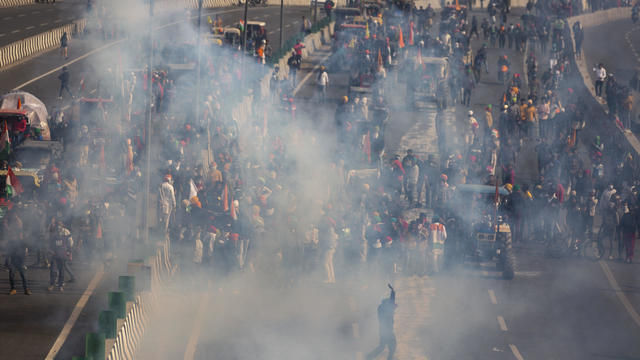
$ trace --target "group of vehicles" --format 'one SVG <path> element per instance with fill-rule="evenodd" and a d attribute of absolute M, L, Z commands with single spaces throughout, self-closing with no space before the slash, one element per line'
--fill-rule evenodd
<path fill-rule="evenodd" d="M 0 153 L 0 161 L 7 165 L 7 169 L 3 166 L 0 170 L 0 180 L 5 183 L 8 172 L 8 166 L 11 166 L 21 185 L 27 198 L 33 195 L 42 182 L 44 169 L 54 160 L 61 157 L 63 149 L 62 143 L 51 139 L 47 109 L 41 101 L 31 94 L 21 91 L 12 91 L 0 97 L 0 127 L 5 148 Z M 4 199 L 5 207 L 10 205 L 9 199 Z M 2 189 L 3 193 L 5 189 L 3 185 Z"/>

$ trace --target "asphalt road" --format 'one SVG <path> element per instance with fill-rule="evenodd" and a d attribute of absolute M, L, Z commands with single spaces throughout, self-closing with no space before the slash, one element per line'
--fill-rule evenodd
<path fill-rule="evenodd" d="M 102 75 L 109 67 L 117 69 L 117 60 L 121 54 L 119 47 L 124 41 L 107 42 L 97 39 L 97 34 L 88 34 L 85 38 L 73 40 L 69 45 L 69 59 L 65 60 L 60 54 L 58 49 L 52 50 L 38 56 L 0 70 L 0 89 L 1 93 L 17 88 L 32 93 L 41 99 L 50 111 L 68 105 L 70 100 L 66 98 L 62 101 L 58 101 L 59 82 L 57 78 L 63 66 L 68 66 L 71 76 L 70 87 L 74 93 L 78 89 L 81 77 L 85 76 L 86 90 L 90 92 L 97 87 L 98 74 Z M 261 20 L 266 22 L 268 37 L 274 49 L 279 48 L 279 7 L 257 7 L 250 8 L 248 18 L 252 20 Z M 287 8 L 285 12 L 285 21 L 284 38 L 287 39 L 298 32 L 301 17 L 308 12 L 308 8 Z M 203 11 L 203 16 L 220 14 L 224 25 L 231 25 L 242 18 L 243 9 L 237 7 Z M 157 26 L 161 28 L 155 36 L 167 36 L 182 28 L 185 17 L 166 16 L 166 20 L 159 21 Z M 206 27 L 206 18 L 202 21 L 202 26 Z M 195 21 L 194 15 L 189 21 Z"/>
<path fill-rule="evenodd" d="M 585 28 L 585 43 L 583 47 L 587 65 L 589 71 L 596 64 L 602 62 L 609 73 L 613 73 L 619 84 L 628 85 L 635 72 L 640 66 L 640 26 L 632 23 L 630 17 L 629 18 L 590 28 Z M 634 92 L 634 112 L 637 116 L 638 112 L 637 110 L 640 105 L 640 92 Z M 636 119 L 632 129 L 637 136 L 640 131 L 640 122 Z M 592 81 L 595 81 L 594 73 L 591 71 Z"/>
<path fill-rule="evenodd" d="M 640 359 L 640 291 L 640 263 L 629 265 L 614 261 L 570 257 L 554 258 L 548 256 L 542 244 L 535 238 L 527 243 L 514 245 L 518 265 L 514 280 L 503 280 L 493 263 L 460 264 L 436 276 L 425 277 L 377 274 L 369 269 L 359 272 L 343 268 L 336 269 L 337 285 L 327 286 L 314 278 L 277 293 L 265 287 L 268 281 L 257 284 L 249 276 L 230 283 L 213 281 L 205 290 L 204 282 L 192 278 L 201 291 L 167 299 L 167 309 L 181 309 L 172 314 L 163 310 L 145 340 L 142 358 L 174 358 L 189 355 L 188 359 L 228 358 L 251 359 L 259 352 L 261 358 L 308 358 L 361 359 L 378 344 L 376 308 L 380 300 L 388 295 L 385 282 L 391 281 L 397 289 L 398 307 L 395 318 L 395 330 L 398 343 L 396 359 Z M 298 79 L 309 79 L 297 92 L 298 121 L 311 121 L 315 127 L 331 129 L 336 102 L 347 93 L 345 74 L 332 73 L 328 105 L 317 106 L 313 69 L 326 62 L 329 52 L 321 51 L 305 61 Z M 397 103 L 391 103 L 391 119 L 386 136 L 388 150 L 399 153 L 408 147 L 422 146 L 428 152 L 438 148 L 439 138 L 434 130 L 430 113 L 409 113 Z M 472 109 L 479 115 L 486 104 L 497 104 L 501 88 L 493 72 L 485 76 L 472 95 Z M 450 144 L 460 143 L 459 130 L 469 108 L 456 105 L 446 119 L 446 141 Z M 528 173 L 519 180 L 535 176 L 536 155 L 532 144 L 525 144 L 520 152 L 517 173 Z M 505 51 L 511 59 L 514 72 L 522 72 L 522 57 L 514 51 L 491 49 L 489 53 L 490 70 L 494 70 L 497 57 Z M 278 273 L 265 272 L 269 281 L 277 280 Z M 402 97 L 402 86 L 392 85 L 391 89 Z M 476 49 L 483 41 L 473 40 Z M 387 357 L 385 352 L 378 359 Z"/>
<path fill-rule="evenodd" d="M 60 0 L 53 3 L 35 3 L 31 5 L 16 7 L 0 8 L 0 47 L 19 40 L 72 22 L 85 14 L 86 4 L 85 0 Z"/>
<path fill-rule="evenodd" d="M 96 267 L 82 264 L 73 264 L 78 280 L 68 285 L 64 293 L 48 293 L 46 289 L 48 282 L 48 269 L 30 268 L 29 276 L 34 294 L 29 297 L 19 294 L 15 296 L 0 296 L 0 355 L 0 359 L 44 359 L 80 297 L 95 274 Z M 114 49 L 118 44 L 110 45 L 93 37 L 70 42 L 69 59 L 64 60 L 55 49 L 0 71 L 0 93 L 19 87 L 41 98 L 50 110 L 68 104 L 69 98 L 60 103 L 57 99 L 59 83 L 57 77 L 60 67 L 67 64 L 71 73 L 71 88 L 77 89 L 81 74 L 87 74 L 89 92 L 96 84 L 91 77 L 92 73 L 105 71 L 106 66 L 116 66 L 105 62 L 109 57 L 107 50 Z M 123 258 L 107 271 L 91 296 L 57 358 L 68 359 L 75 355 L 82 355 L 84 348 L 84 333 L 96 330 L 99 311 L 106 308 L 107 292 L 117 290 L 117 276 L 125 273 L 127 259 Z M 267 21 L 268 39 L 272 39 L 274 48 L 279 47 L 279 7 L 249 8 L 249 19 Z M 309 10 L 305 8 L 285 8 L 285 39 L 298 32 L 300 18 Z M 238 8 L 205 10 L 203 14 L 221 14 L 224 24 L 233 24 L 242 18 L 242 9 Z M 183 20 L 174 17 L 159 20 L 158 26 L 164 26 L 156 32 L 157 36 L 165 36 L 178 28 L 181 24 L 169 25 Z M 3 272 L 0 287 L 1 292 L 8 292 L 7 272 Z M 98 58 L 101 64 L 95 64 Z"/>

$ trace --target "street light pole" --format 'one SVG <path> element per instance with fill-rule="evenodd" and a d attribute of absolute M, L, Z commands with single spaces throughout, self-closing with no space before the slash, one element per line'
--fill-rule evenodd
<path fill-rule="evenodd" d="M 280 36 L 279 47 L 282 48 L 284 43 L 284 0 L 281 0 L 280 3 Z"/>
<path fill-rule="evenodd" d="M 244 58 L 245 53 L 246 55 L 247 32 L 247 23 L 248 5 L 248 1 L 250 0 L 245 0 L 244 12 L 243 37 L 243 60 Z"/>
<path fill-rule="evenodd" d="M 196 74 L 196 78 L 195 105 L 195 115 L 197 120 L 201 115 L 201 75 L 201 24 L 202 12 L 203 0 L 198 0 L 197 33 L 196 41 L 197 51 Z M 210 164 L 209 154 L 207 156 L 208 163 Z"/>
<path fill-rule="evenodd" d="M 153 69 L 154 46 L 153 41 L 153 0 L 149 0 L 149 45 L 150 49 L 148 66 L 147 71 L 148 98 L 147 99 L 147 112 L 145 120 L 145 168 L 143 194 L 144 201 L 143 216 L 143 240 L 144 244 L 150 244 L 149 231 L 149 214 L 150 192 L 151 160 L 151 127 L 153 108 L 153 85 L 152 81 Z"/>

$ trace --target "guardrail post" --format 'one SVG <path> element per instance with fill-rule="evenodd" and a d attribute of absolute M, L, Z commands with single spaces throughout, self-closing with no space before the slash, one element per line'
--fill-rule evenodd
<path fill-rule="evenodd" d="M 145 264 L 143 260 L 137 259 L 128 262 L 127 267 L 127 274 L 136 278 L 135 283 L 135 291 L 141 291 L 150 290 L 151 286 L 151 267 Z"/>
<path fill-rule="evenodd" d="M 124 293 L 126 301 L 134 301 L 135 295 L 135 276 L 131 276 L 125 275 L 127 276 L 119 276 L 118 284 L 119 284 L 118 290 Z"/>
<path fill-rule="evenodd" d="M 113 310 L 104 310 L 99 313 L 99 317 L 98 321 L 99 325 L 99 332 L 104 333 L 106 338 L 111 339 L 115 338 L 117 334 L 117 316 Z"/>
<path fill-rule="evenodd" d="M 125 293 L 120 291 L 114 292 L 108 292 L 108 302 L 109 310 L 113 310 L 117 318 L 125 318 L 126 314 L 126 302 Z"/>
<path fill-rule="evenodd" d="M 101 333 L 86 333 L 85 353 L 85 359 L 101 360 L 105 360 L 105 334 Z"/>

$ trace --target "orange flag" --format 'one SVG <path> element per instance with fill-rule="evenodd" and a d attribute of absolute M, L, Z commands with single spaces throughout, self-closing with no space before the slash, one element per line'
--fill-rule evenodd
<path fill-rule="evenodd" d="M 367 160 L 370 164 L 371 160 L 371 147 L 370 136 L 370 132 L 367 132 L 364 139 L 364 151 L 367 156 Z"/>
<path fill-rule="evenodd" d="M 18 99 L 17 105 L 17 109 L 21 109 L 22 105 L 21 99 Z"/>
<path fill-rule="evenodd" d="M 378 66 L 382 67 L 383 65 L 383 59 L 381 54 L 381 50 L 379 49 L 378 49 L 378 59 L 377 57 Z"/>
<path fill-rule="evenodd" d="M 404 48 L 405 46 L 405 44 L 403 38 L 403 33 L 401 27 L 399 27 L 399 34 L 398 47 L 400 48 Z"/>
<path fill-rule="evenodd" d="M 410 29 L 409 38 L 409 45 L 414 45 L 414 21 L 410 22 L 410 26 L 409 31 Z"/>
<path fill-rule="evenodd" d="M 228 184 L 225 184 L 225 186 L 223 192 L 223 211 L 225 212 L 229 211 L 229 203 Z"/>

